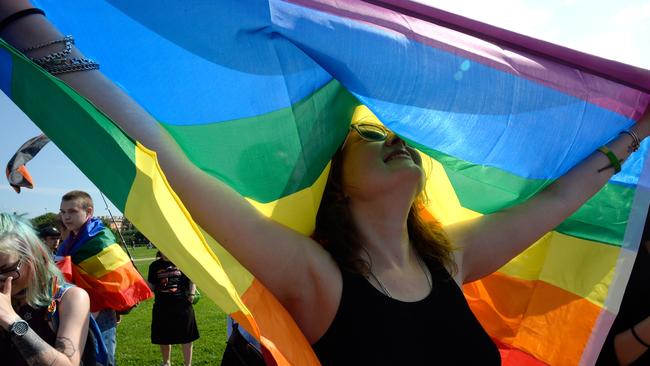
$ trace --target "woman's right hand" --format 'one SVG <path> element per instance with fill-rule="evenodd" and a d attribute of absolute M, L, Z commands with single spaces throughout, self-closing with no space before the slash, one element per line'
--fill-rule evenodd
<path fill-rule="evenodd" d="M 21 319 L 20 318 L 13 308 L 11 302 L 12 281 L 12 277 L 8 277 L 2 284 L 2 290 L 0 293 L 0 328 L 8 331 L 10 326 L 16 321 Z"/>

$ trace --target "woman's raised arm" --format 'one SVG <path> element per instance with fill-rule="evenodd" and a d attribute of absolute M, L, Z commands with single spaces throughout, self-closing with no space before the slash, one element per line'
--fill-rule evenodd
<path fill-rule="evenodd" d="M 475 280 L 494 272 L 562 222 L 605 185 L 615 172 L 609 157 L 601 151 L 595 151 L 592 155 L 566 173 L 531 199 L 519 205 L 463 223 L 452 226 L 448 230 L 450 237 L 459 248 L 458 259 L 460 280 L 467 282 Z M 635 143 L 633 135 L 642 140 L 650 134 L 650 108 L 641 119 L 630 129 L 630 133 L 621 133 L 606 145 L 618 159 L 625 160 L 630 156 L 630 148 Z"/>
<path fill-rule="evenodd" d="M 270 289 L 295 317 L 296 308 L 304 305 L 294 304 L 299 293 L 302 300 L 314 299 L 320 289 L 315 284 L 327 283 L 321 277 L 340 276 L 333 261 L 319 245 L 308 238 L 268 219 L 262 215 L 240 195 L 228 186 L 202 171 L 189 161 L 179 147 L 155 119 L 100 72 L 94 70 L 60 74 L 60 78 L 88 99 L 121 127 L 129 135 L 157 153 L 158 159 L 171 185 L 191 212 L 193 219 L 222 245 Z M 23 17 L 11 23 L 0 32 L 1 37 L 18 49 L 24 49 L 62 38 L 62 34 L 42 15 L 36 14 Z M 18 11 L 32 7 L 28 0 L 0 1 L 0 20 Z M 27 52 L 28 57 L 41 57 L 61 49 L 59 44 Z M 83 58 L 81 52 L 73 47 L 71 57 Z"/>

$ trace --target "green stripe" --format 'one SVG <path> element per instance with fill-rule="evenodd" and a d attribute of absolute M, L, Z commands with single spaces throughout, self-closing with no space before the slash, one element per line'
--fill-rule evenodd
<path fill-rule="evenodd" d="M 188 156 L 198 167 L 228 184 L 243 195 L 264 203 L 273 201 L 311 186 L 318 177 L 346 135 L 354 108 L 359 102 L 336 81 L 332 81 L 313 94 L 289 108 L 254 117 L 202 125 L 182 126 L 161 123 L 170 133 Z"/>
<path fill-rule="evenodd" d="M 629 218 L 631 212 L 631 208 L 635 193 L 635 189 L 615 184 L 609 183 L 570 217 L 557 227 L 557 231 L 565 234 L 592 240 L 597 240 L 604 243 L 618 246 L 622 245 Z"/>
<path fill-rule="evenodd" d="M 115 237 L 109 229 L 105 228 L 95 236 L 89 239 L 86 243 L 82 244 L 76 253 L 72 256 L 72 260 L 75 264 L 79 264 L 88 258 L 96 255 L 109 246 L 116 243 Z"/>
<path fill-rule="evenodd" d="M 523 202 L 527 200 L 552 182 L 551 180 L 527 179 L 497 168 L 473 164 L 439 152 L 409 141 L 409 145 L 413 146 L 440 162 L 443 166 L 462 206 L 483 214 L 489 214 Z M 576 212 L 555 229 L 559 232 L 580 238 L 618 246 L 622 244 L 632 203 L 636 189 L 609 183 L 586 203 Z"/>
<path fill-rule="evenodd" d="M 5 43 L 0 40 L 0 45 L 12 53 L 13 67 L 11 97 L 15 104 L 27 114 L 30 118 L 65 154 L 120 210 L 124 210 L 128 194 L 135 176 L 135 143 L 90 103 L 64 83 L 45 72 L 14 51 Z"/>

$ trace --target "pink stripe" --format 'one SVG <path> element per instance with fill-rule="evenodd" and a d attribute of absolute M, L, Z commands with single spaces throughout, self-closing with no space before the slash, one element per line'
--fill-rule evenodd
<path fill-rule="evenodd" d="M 423 44 L 468 58 L 498 70 L 510 73 L 560 91 L 635 120 L 641 117 L 650 101 L 650 94 L 622 84 L 630 84 L 627 80 L 616 77 L 621 75 L 634 80 L 647 80 L 636 86 L 640 89 L 650 90 L 650 71 L 602 59 L 531 38 L 424 6 L 408 3 L 411 8 L 419 11 L 420 18 L 413 17 L 379 6 L 360 1 L 314 0 L 286 0 L 304 7 L 360 22 L 387 31 L 396 32 Z M 441 14 L 449 18 L 453 17 L 475 25 L 474 33 L 479 36 L 485 32 L 498 33 L 499 37 L 493 35 L 486 41 L 450 28 L 432 23 L 432 21 L 449 23 L 449 19 L 440 19 Z M 570 67 L 558 62 L 559 51 L 576 56 L 572 60 L 602 67 L 601 72 L 578 70 L 574 64 Z M 534 43 L 537 48 L 531 49 L 525 46 Z"/>
<path fill-rule="evenodd" d="M 594 365 L 599 355 L 607 336 L 616 316 L 604 309 L 603 309 L 596 322 L 589 340 L 584 350 L 580 363 L 582 365 Z"/>

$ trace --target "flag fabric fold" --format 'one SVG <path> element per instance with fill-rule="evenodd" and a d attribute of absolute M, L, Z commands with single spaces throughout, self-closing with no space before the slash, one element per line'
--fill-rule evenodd
<path fill-rule="evenodd" d="M 196 166 L 235 189 L 266 215 L 309 236 L 328 173 L 328 161 L 345 137 L 350 120 L 378 119 L 422 152 L 427 174 L 428 213 L 445 225 L 497 211 L 527 200 L 636 121 L 650 103 L 650 72 L 558 47 L 410 2 L 396 1 L 277 0 L 205 2 L 91 0 L 81 3 L 38 0 L 50 19 L 66 33 L 74 34 L 78 45 L 88 56 L 101 62 L 103 72 L 150 112 Z M 609 183 L 574 215 L 496 273 L 463 289 L 474 312 L 501 349 L 505 365 L 572 365 L 593 363 L 619 306 L 639 242 L 650 195 L 650 172 L 647 140 Z M 0 87 L 145 235 L 170 257 L 206 294 L 261 341 L 268 358 L 278 364 L 319 364 L 307 341 L 276 299 L 242 266 L 191 219 L 192 210 L 177 197 L 151 151 L 123 131 L 78 94 L 4 44 L 0 56 Z M 83 271 L 97 270 L 94 262 L 84 264 Z"/>
<path fill-rule="evenodd" d="M 57 262 L 67 280 L 86 290 L 89 295 L 91 312 L 95 312 L 105 309 L 112 309 L 118 311 L 127 311 L 140 302 L 152 297 L 152 293 L 145 281 L 139 273 L 126 253 L 116 241 L 112 232 L 104 226 L 101 220 L 97 218 L 91 218 L 80 230 L 78 235 L 68 237 L 58 248 L 56 257 L 63 259 Z"/>

